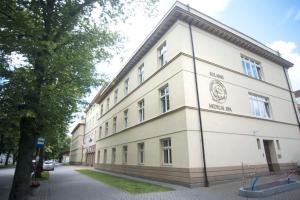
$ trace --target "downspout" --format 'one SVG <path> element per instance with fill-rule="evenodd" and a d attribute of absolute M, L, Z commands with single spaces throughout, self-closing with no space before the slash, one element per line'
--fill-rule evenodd
<path fill-rule="evenodd" d="M 285 68 L 283 67 L 284 72 L 287 83 L 291 98 L 294 110 L 298 124 L 298 127 L 300 131 L 300 123 L 298 115 L 296 109 L 294 100 L 292 92 L 289 81 L 287 73 Z"/>
<path fill-rule="evenodd" d="M 197 103 L 199 120 L 200 130 L 201 139 L 202 149 L 203 171 L 204 169 L 204 186 L 206 187 L 210 186 L 209 185 L 207 174 L 206 163 L 205 152 L 203 135 L 202 122 L 200 106 L 200 101 L 198 87 L 197 73 L 196 66 L 196 62 L 194 48 L 194 44 L 192 32 L 191 21 L 189 24 L 189 29 L 191 42 L 192 52 L 193 65 L 194 71 L 194 77 L 196 89 Z M 188 8 L 189 10 L 189 5 Z"/>

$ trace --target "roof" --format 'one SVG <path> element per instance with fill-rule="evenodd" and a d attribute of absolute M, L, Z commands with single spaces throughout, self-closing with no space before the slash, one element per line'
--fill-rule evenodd
<path fill-rule="evenodd" d="M 177 1 L 166 14 L 151 33 L 148 36 L 144 41 L 141 46 L 137 49 L 114 79 L 100 92 L 96 95 L 92 102 L 93 103 L 99 103 L 113 90 L 114 86 L 122 80 L 126 75 L 140 60 L 157 42 L 169 29 L 176 21 L 180 20 L 185 22 L 190 23 L 194 26 L 206 31 L 214 35 L 252 52 L 258 55 L 274 62 L 286 68 L 292 67 L 294 64 L 282 58 L 278 52 L 272 49 L 252 38 L 220 22 L 182 3 Z"/>
<path fill-rule="evenodd" d="M 81 119 L 76 125 L 73 129 L 71 133 L 73 135 L 75 131 L 79 128 L 80 125 L 85 125 L 85 119 Z"/>

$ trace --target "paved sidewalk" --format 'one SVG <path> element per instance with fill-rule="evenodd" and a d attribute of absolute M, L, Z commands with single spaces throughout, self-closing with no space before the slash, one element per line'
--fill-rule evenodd
<path fill-rule="evenodd" d="M 175 191 L 140 194 L 130 194 L 117 189 L 79 173 L 74 170 L 76 169 L 88 167 L 60 166 L 54 169 L 56 170 L 50 173 L 50 177 L 48 181 L 41 182 L 40 188 L 36 191 L 38 195 L 30 197 L 30 200 L 245 200 L 248 198 L 238 197 L 238 188 L 242 185 L 241 181 L 215 185 L 208 188 L 197 188 L 191 189 L 179 186 Z M 0 170 L 0 199 L 7 200 L 9 188 L 12 180 L 13 169 L 9 169 L 7 170 Z M 262 198 L 258 200 L 300 200 L 300 189 L 278 194 L 267 198 Z M 151 181 L 147 180 L 147 182 L 152 182 L 157 184 L 161 184 L 161 182 Z M 132 178 L 138 180 L 145 180 L 138 178 Z M 278 178 L 273 176 L 271 178 Z M 169 186 L 175 186 L 170 184 L 169 184 Z"/>

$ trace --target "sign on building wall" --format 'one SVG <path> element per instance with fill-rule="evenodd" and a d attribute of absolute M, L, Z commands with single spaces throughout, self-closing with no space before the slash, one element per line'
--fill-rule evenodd
<path fill-rule="evenodd" d="M 224 105 L 226 103 L 227 97 L 227 90 L 225 86 L 222 82 L 223 79 L 224 81 L 224 76 L 219 74 L 213 73 L 215 72 L 210 72 L 209 75 L 213 78 L 210 82 L 209 87 L 210 92 L 213 103 L 209 103 L 209 108 L 211 109 L 228 112 L 232 112 L 232 111 L 231 107 Z"/>

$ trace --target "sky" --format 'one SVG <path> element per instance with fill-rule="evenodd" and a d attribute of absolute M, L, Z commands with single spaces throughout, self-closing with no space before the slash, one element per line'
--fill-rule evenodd
<path fill-rule="evenodd" d="M 182 3 L 188 4 L 192 7 L 245 34 L 253 38 L 277 51 L 279 51 L 282 57 L 294 63 L 294 66 L 288 70 L 293 90 L 300 90 L 300 0 L 181 0 Z M 128 19 L 125 23 L 120 23 L 113 27 L 113 28 L 121 33 L 124 38 L 123 47 L 119 55 L 117 55 L 108 63 L 101 63 L 96 66 L 97 72 L 107 74 L 110 79 L 114 78 L 134 52 L 141 45 L 143 41 L 158 23 L 175 2 L 175 0 L 160 0 L 157 6 L 157 11 L 155 15 L 150 17 L 141 10 L 137 9 L 137 13 L 132 17 Z M 88 101 L 91 101 L 99 89 L 94 89 L 87 98 Z M 70 126 L 70 131 L 75 125 L 74 121 Z"/>

